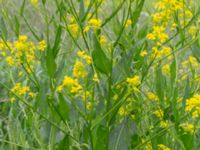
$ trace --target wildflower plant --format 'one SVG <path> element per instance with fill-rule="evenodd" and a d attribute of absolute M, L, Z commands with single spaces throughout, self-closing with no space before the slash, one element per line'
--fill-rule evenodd
<path fill-rule="evenodd" d="M 200 4 L 198 0 L 80 0 L 0 0 L 0 76 L 0 149 L 24 149 L 79 150 L 130 150 L 134 149 L 159 150 L 198 150 L 200 146 L 199 142 L 200 128 L 200 91 L 199 84 L 200 72 L 199 68 L 200 54 L 199 28 L 200 24 Z"/>

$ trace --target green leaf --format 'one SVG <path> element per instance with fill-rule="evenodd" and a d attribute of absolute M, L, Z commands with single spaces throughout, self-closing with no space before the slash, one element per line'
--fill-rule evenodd
<path fill-rule="evenodd" d="M 54 77 L 56 71 L 56 67 L 57 67 L 53 53 L 53 49 L 49 46 L 47 48 L 46 63 L 47 68 L 47 72 L 50 77 Z"/>
<path fill-rule="evenodd" d="M 26 0 L 23 0 L 23 2 L 20 9 L 20 16 L 23 16 L 24 12 L 25 4 Z"/>
<path fill-rule="evenodd" d="M 60 24 L 58 28 L 57 27 L 55 42 L 54 40 L 53 53 L 54 58 L 56 58 L 57 55 L 60 49 L 61 38 L 62 34 L 62 28 Z"/>
<path fill-rule="evenodd" d="M 56 149 L 61 150 L 70 150 L 70 142 L 69 137 L 67 134 L 58 144 Z"/>
<path fill-rule="evenodd" d="M 174 85 L 176 81 L 177 73 L 177 67 L 176 60 L 175 57 L 172 63 L 170 68 L 171 76 L 171 85 Z"/>
<path fill-rule="evenodd" d="M 95 66 L 97 70 L 107 75 L 110 73 L 111 69 L 111 63 L 109 59 L 108 59 L 106 55 L 102 49 L 100 44 L 96 36 L 94 36 L 94 50 L 92 54 L 93 61 Z"/>
<path fill-rule="evenodd" d="M 0 19 L 0 31 L 1 37 L 2 35 L 4 39 L 7 39 L 8 37 L 8 33 L 5 22 L 2 16 Z"/>
<path fill-rule="evenodd" d="M 138 133 L 137 135 L 136 133 L 132 135 L 131 140 L 131 148 L 134 149 L 140 142 L 140 136 L 139 138 Z"/>
<path fill-rule="evenodd" d="M 57 29 L 56 33 L 56 37 L 55 39 L 53 48 L 52 49 L 48 43 L 48 45 L 46 57 L 46 63 L 48 75 L 52 78 L 55 76 L 56 71 L 57 67 L 56 60 L 57 55 L 60 49 L 61 38 L 62 34 L 62 28 L 60 25 Z"/>
<path fill-rule="evenodd" d="M 82 20 L 85 15 L 84 1 L 82 0 L 80 0 L 80 4 L 79 8 L 80 6 L 79 11 L 79 20 Z"/>
<path fill-rule="evenodd" d="M 63 119 L 67 120 L 69 117 L 69 108 L 66 101 L 63 96 L 64 95 L 60 94 L 58 95 L 59 101 L 58 107 L 59 111 L 59 112 Z"/>
<path fill-rule="evenodd" d="M 45 5 L 46 4 L 46 0 L 42 0 L 42 4 Z"/>
<path fill-rule="evenodd" d="M 140 14 L 143 8 L 145 0 L 137 0 L 136 3 L 136 8 L 135 6 L 136 9 L 132 12 L 131 17 L 131 21 L 132 19 L 133 25 L 131 26 L 135 26 L 137 23 L 140 16 Z"/>
<path fill-rule="evenodd" d="M 17 37 L 19 37 L 20 31 L 20 23 L 16 15 L 15 17 L 15 33 Z"/>
<path fill-rule="evenodd" d="M 161 66 L 159 66 L 155 69 L 157 69 L 156 72 L 156 77 L 155 81 L 156 87 L 156 92 L 158 96 L 161 101 L 164 99 L 164 81 L 162 73 Z"/>
<path fill-rule="evenodd" d="M 182 134 L 180 137 L 180 138 L 182 141 L 184 145 L 187 150 L 191 150 L 194 149 L 194 138 L 191 134 L 187 133 L 188 134 L 184 133 L 184 131 L 181 132 L 185 134 Z"/>
<path fill-rule="evenodd" d="M 108 136 L 109 132 L 108 127 L 106 127 L 102 125 L 100 125 L 97 130 L 96 135 L 95 150 L 108 150 Z"/>

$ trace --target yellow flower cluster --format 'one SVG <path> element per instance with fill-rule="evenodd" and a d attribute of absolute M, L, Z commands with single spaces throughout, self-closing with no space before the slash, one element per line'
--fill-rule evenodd
<path fill-rule="evenodd" d="M 129 99 L 127 99 L 126 103 L 122 106 L 120 108 L 118 112 L 119 115 L 121 116 L 125 116 L 130 115 L 132 110 L 133 110 L 133 101 L 130 97 Z M 113 100 L 117 99 L 118 97 L 116 94 L 113 98 Z"/>
<path fill-rule="evenodd" d="M 162 109 L 160 108 L 159 108 L 152 113 L 157 117 L 162 120 L 164 115 L 164 113 Z"/>
<path fill-rule="evenodd" d="M 100 19 L 91 19 L 88 21 L 88 25 L 84 28 L 84 32 L 87 32 L 91 29 L 99 29 L 100 28 L 102 24 L 102 20 Z"/>
<path fill-rule="evenodd" d="M 79 29 L 80 30 L 79 26 L 76 22 L 74 17 L 69 17 L 71 16 L 68 17 L 69 23 L 67 26 L 69 30 L 74 37 L 77 37 L 79 33 Z"/>
<path fill-rule="evenodd" d="M 132 26 L 132 20 L 130 19 L 128 19 L 125 24 L 125 26 L 126 28 L 130 26 L 131 24 Z"/>
<path fill-rule="evenodd" d="M 92 65 L 92 57 L 88 55 L 87 55 L 85 51 L 78 51 L 77 54 L 78 56 L 86 61 L 86 63 L 90 65 L 91 63 Z"/>
<path fill-rule="evenodd" d="M 190 123 L 182 123 L 184 124 L 180 124 L 179 127 L 180 127 L 187 133 L 193 134 L 194 132 L 194 125 Z"/>
<path fill-rule="evenodd" d="M 91 28 L 93 28 L 97 29 L 101 27 L 102 21 L 99 19 L 90 19 L 88 22 L 88 23 Z"/>
<path fill-rule="evenodd" d="M 119 115 L 122 116 L 127 116 L 128 114 L 128 112 L 125 107 L 120 107 L 119 111 L 118 112 Z"/>
<path fill-rule="evenodd" d="M 101 35 L 99 40 L 100 44 L 104 44 L 107 43 L 107 38 L 103 35 Z"/>
<path fill-rule="evenodd" d="M 167 64 L 163 65 L 162 69 L 162 73 L 167 76 L 168 75 L 170 74 L 170 66 L 167 62 Z"/>
<path fill-rule="evenodd" d="M 175 28 L 179 25 L 177 25 L 177 21 L 173 18 L 174 14 L 178 14 L 176 13 L 178 12 L 180 24 L 183 26 L 185 26 L 189 21 L 192 17 L 192 12 L 184 5 L 186 5 L 184 1 L 174 0 L 160 0 L 155 3 L 155 13 L 151 15 L 152 19 L 152 31 L 148 34 L 147 35 L 147 39 L 154 42 L 154 45 L 152 49 L 152 56 L 158 58 L 159 58 L 162 56 L 166 56 L 171 53 L 171 49 L 167 47 L 164 47 L 164 49 L 161 48 L 162 44 L 166 42 L 169 38 L 171 33 L 170 31 L 174 32 Z M 191 28 L 191 29 L 189 32 L 194 35 L 196 33 L 196 29 L 195 28 Z"/>
<path fill-rule="evenodd" d="M 126 80 L 128 84 L 129 88 L 131 88 L 131 90 L 138 92 L 139 92 L 139 89 L 136 87 L 139 86 L 141 84 L 140 77 L 137 75 L 134 76 L 130 78 L 126 78 L 128 79 Z"/>
<path fill-rule="evenodd" d="M 39 0 L 31 0 L 31 4 L 34 6 L 38 6 L 39 4 Z"/>
<path fill-rule="evenodd" d="M 159 101 L 159 100 L 158 96 L 154 93 L 152 92 L 148 92 L 147 95 L 148 100 L 155 101 Z"/>
<path fill-rule="evenodd" d="M 0 51 L 2 51 L 2 56 L 6 57 L 5 59 L 7 63 L 11 66 L 20 64 L 25 63 L 31 64 L 35 62 L 36 62 L 36 50 L 44 51 L 46 47 L 46 42 L 43 40 L 38 43 L 39 44 L 34 44 L 34 42 L 29 40 L 27 36 L 25 35 L 21 35 L 17 40 L 12 43 L 8 42 L 5 43 L 3 40 L 0 40 Z"/>
<path fill-rule="evenodd" d="M 59 90 L 59 92 L 63 90 L 64 86 L 65 87 L 70 90 L 71 95 L 72 94 L 77 94 L 75 95 L 80 94 L 81 90 L 82 92 L 82 87 L 79 83 L 77 79 L 74 79 L 68 76 L 65 76 L 62 83 L 57 89 L 58 92 Z"/>
<path fill-rule="evenodd" d="M 195 94 L 193 97 L 186 100 L 186 106 L 185 111 L 189 113 L 192 113 L 192 117 L 195 118 L 199 117 L 200 113 L 200 95 L 199 94 Z"/>
<path fill-rule="evenodd" d="M 158 144 L 158 146 L 157 144 L 158 150 L 170 150 L 170 148 L 162 144 Z"/>
<path fill-rule="evenodd" d="M 43 40 L 39 42 L 38 45 L 38 50 L 43 51 L 46 49 L 47 45 L 46 46 L 46 42 L 47 41 Z"/>
<path fill-rule="evenodd" d="M 170 36 L 166 33 L 165 32 L 165 27 L 161 26 L 153 26 L 153 31 L 147 35 L 147 38 L 150 40 L 155 40 L 159 42 L 160 43 L 164 43 L 169 37 Z"/>
<path fill-rule="evenodd" d="M 87 74 L 86 69 L 83 63 L 79 61 L 76 61 L 76 62 L 73 69 L 73 73 L 74 77 L 78 78 L 82 78 L 86 77 Z"/>
<path fill-rule="evenodd" d="M 26 93 L 30 91 L 30 88 L 27 86 L 22 86 L 21 83 L 16 83 L 16 84 L 11 90 L 12 92 L 18 95 L 23 95 L 28 94 Z"/>

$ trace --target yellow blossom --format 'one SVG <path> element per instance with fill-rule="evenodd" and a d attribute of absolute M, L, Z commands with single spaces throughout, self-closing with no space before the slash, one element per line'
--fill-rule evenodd
<path fill-rule="evenodd" d="M 148 54 L 146 50 L 142 50 L 144 51 L 141 51 L 140 56 L 143 57 L 147 55 Z"/>
<path fill-rule="evenodd" d="M 97 74 L 94 74 L 93 79 L 93 81 L 99 83 L 100 81 L 98 78 Z"/>
<path fill-rule="evenodd" d="M 87 73 L 84 65 L 82 65 L 84 64 L 79 61 L 76 61 L 76 62 L 73 69 L 73 73 L 74 77 L 78 78 L 82 78 L 86 77 Z"/>
<path fill-rule="evenodd" d="M 169 64 L 165 64 L 162 68 L 162 71 L 164 75 L 169 75 L 170 73 L 170 65 Z"/>
<path fill-rule="evenodd" d="M 192 113 L 192 117 L 195 118 L 199 117 L 200 113 L 200 95 L 199 94 L 195 94 L 194 96 L 186 100 L 186 106 L 185 111 L 189 113 Z"/>
<path fill-rule="evenodd" d="M 45 40 L 43 40 L 38 43 L 39 45 L 38 44 L 38 48 L 40 51 L 44 51 L 45 50 L 47 46 Z"/>
<path fill-rule="evenodd" d="M 180 127 L 186 132 L 192 134 L 194 133 L 194 125 L 189 123 L 183 123 L 178 126 Z"/>
<path fill-rule="evenodd" d="M 126 28 L 130 26 L 131 24 L 132 26 L 132 20 L 130 19 L 128 19 L 125 24 L 125 26 Z"/>
<path fill-rule="evenodd" d="M 159 107 L 158 109 L 153 112 L 154 115 L 160 119 L 162 119 L 164 115 L 163 109 L 162 111 Z"/>
<path fill-rule="evenodd" d="M 170 150 L 170 148 L 162 144 L 158 144 L 160 145 L 156 145 L 158 146 L 158 150 Z"/>
<path fill-rule="evenodd" d="M 96 29 L 101 27 L 102 21 L 99 19 L 90 19 L 88 22 L 89 26 Z"/>
<path fill-rule="evenodd" d="M 148 92 L 147 95 L 148 100 L 157 101 L 159 100 L 158 96 L 152 92 Z"/>
<path fill-rule="evenodd" d="M 10 56 L 9 55 L 6 59 L 6 62 L 11 66 L 15 65 L 14 64 L 14 61 L 12 57 Z"/>

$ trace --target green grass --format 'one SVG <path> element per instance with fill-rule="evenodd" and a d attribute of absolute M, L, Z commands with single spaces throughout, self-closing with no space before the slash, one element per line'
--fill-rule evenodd
<path fill-rule="evenodd" d="M 0 122 L 0 149 L 5 150 L 48 150 L 144 150 L 169 150 L 196 150 L 200 148 L 199 138 L 200 134 L 199 125 L 200 106 L 199 85 L 200 72 L 199 67 L 200 53 L 199 34 L 200 20 L 199 16 L 200 6 L 198 0 L 176 0 L 168 2 L 164 0 L 44 0 L 37 1 L 25 0 L 0 0 Z"/>

